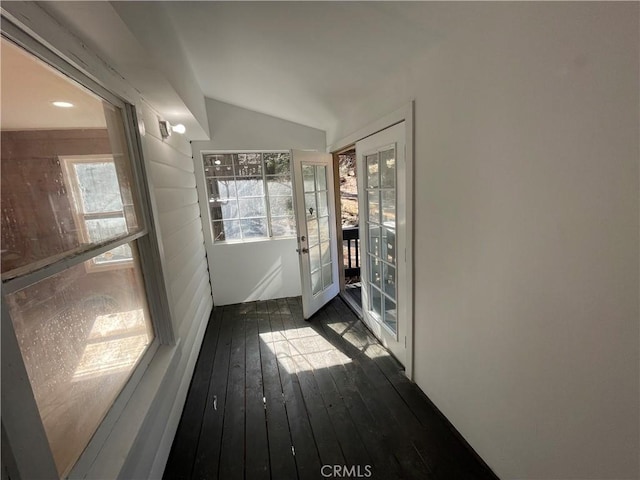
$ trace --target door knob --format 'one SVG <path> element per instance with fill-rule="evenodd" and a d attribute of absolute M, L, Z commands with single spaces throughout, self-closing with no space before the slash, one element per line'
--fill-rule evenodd
<path fill-rule="evenodd" d="M 298 254 L 304 253 L 308 253 L 309 251 L 309 249 L 305 247 L 301 248 L 303 249 L 296 249 L 296 252 L 300 253 Z"/>

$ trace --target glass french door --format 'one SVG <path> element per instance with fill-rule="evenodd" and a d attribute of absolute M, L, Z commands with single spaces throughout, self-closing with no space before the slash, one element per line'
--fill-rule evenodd
<path fill-rule="evenodd" d="M 292 151 L 292 162 L 294 177 L 294 189 L 298 235 L 298 249 L 301 277 L 303 310 L 304 318 L 307 319 L 339 293 L 338 261 L 336 236 L 335 210 L 332 155 L 328 154 L 302 151 Z"/>
<path fill-rule="evenodd" d="M 404 124 L 399 124 L 363 140 L 356 144 L 359 171 L 358 176 L 359 186 L 360 236 L 364 252 L 362 264 L 362 289 L 363 319 L 385 346 L 404 364 L 406 353 L 406 321 L 403 314 L 404 310 L 399 292 L 403 286 L 401 275 L 405 273 L 404 252 L 404 216 L 405 208 L 402 189 L 404 184 Z"/>

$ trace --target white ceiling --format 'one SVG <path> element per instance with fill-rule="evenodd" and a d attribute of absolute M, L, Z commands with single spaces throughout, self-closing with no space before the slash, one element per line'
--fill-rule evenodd
<path fill-rule="evenodd" d="M 88 92 L 70 80 L 4 39 L 2 39 L 0 51 L 2 61 L 1 76 L 1 97 L 2 103 L 0 123 L 2 130 L 17 130 L 75 128 L 106 128 L 105 119 L 101 99 Z M 52 105 L 52 101 L 66 101 L 73 104 L 73 108 L 60 108 Z"/>
<path fill-rule="evenodd" d="M 193 87 L 204 96 L 327 131 L 335 127 L 338 118 L 388 79 L 393 78 L 416 59 L 421 58 L 449 32 L 473 21 L 478 9 L 473 3 L 411 2 L 220 2 L 216 1 L 84 2 L 61 2 L 41 2 L 40 6 L 54 16 L 141 92 L 145 98 L 173 123 L 177 121 L 190 125 L 189 101 L 194 105 Z"/>
<path fill-rule="evenodd" d="M 365 2 L 163 2 L 148 8 L 165 8 L 186 53 L 205 96 L 326 130 L 330 128 L 342 110 L 360 98 L 371 87 L 421 55 L 436 42 L 442 31 L 433 17 L 443 7 L 433 3 Z"/>

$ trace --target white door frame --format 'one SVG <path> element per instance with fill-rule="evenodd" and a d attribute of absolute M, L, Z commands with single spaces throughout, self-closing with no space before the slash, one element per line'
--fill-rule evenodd
<path fill-rule="evenodd" d="M 301 280 L 303 315 L 306 320 L 336 296 L 340 290 L 340 283 L 338 273 L 338 265 L 339 261 L 336 237 L 336 210 L 333 179 L 334 173 L 332 155 L 324 153 L 298 150 L 291 150 L 292 183 L 297 229 L 298 250 Z M 324 278 L 320 281 L 322 288 L 315 296 L 312 291 L 312 279 L 310 267 L 310 249 L 307 226 L 303 172 L 303 164 L 324 167 L 326 168 L 326 179 L 328 210 L 329 236 L 329 246 L 331 258 L 331 284 L 323 286 Z M 322 277 L 324 277 L 324 268 L 320 260 Z M 318 241 L 318 249 L 321 242 L 321 237 Z M 319 205 L 315 208 L 319 210 Z"/>
<path fill-rule="evenodd" d="M 352 134 L 337 141 L 327 148 L 327 152 L 336 152 L 356 143 L 356 142 L 404 121 L 405 125 L 405 135 L 406 149 L 405 153 L 406 171 L 405 199 L 406 207 L 406 247 L 405 252 L 407 265 L 406 274 L 404 279 L 405 291 L 398 293 L 398 301 L 403 301 L 406 306 L 406 333 L 407 339 L 405 373 L 408 378 L 413 380 L 414 347 L 414 291 L 413 282 L 414 274 L 413 251 L 414 195 L 413 197 L 414 179 L 413 169 L 414 165 L 414 101 L 412 100 L 400 108 L 362 128 Z"/>

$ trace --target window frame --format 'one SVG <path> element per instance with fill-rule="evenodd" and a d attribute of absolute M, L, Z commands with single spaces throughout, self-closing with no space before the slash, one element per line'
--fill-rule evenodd
<path fill-rule="evenodd" d="M 87 224 L 87 220 L 103 218 L 121 218 L 126 221 L 124 207 L 118 211 L 95 213 L 89 213 L 85 212 L 82 203 L 82 197 L 80 181 L 74 167 L 79 164 L 106 163 L 114 163 L 114 156 L 111 154 L 89 154 L 85 155 L 60 155 L 58 156 L 64 177 L 71 189 L 71 196 L 76 206 L 72 213 L 76 227 L 82 238 L 85 244 L 90 242 L 90 234 Z M 94 257 L 90 264 L 87 264 L 87 268 L 93 272 L 119 269 L 129 267 L 132 262 L 131 258 L 120 260 L 109 260 L 100 262 L 96 262 Z"/>
<path fill-rule="evenodd" d="M 218 245 L 262 242 L 284 240 L 288 240 L 296 238 L 298 232 L 294 230 L 290 235 L 280 236 L 273 236 L 271 204 L 268 189 L 268 179 L 285 175 L 277 174 L 270 175 L 266 173 L 265 159 L 261 156 L 262 166 L 262 171 L 261 175 L 263 186 L 265 205 L 265 211 L 267 227 L 267 236 L 263 237 L 247 238 L 224 240 L 215 240 L 215 235 L 213 221 L 220 221 L 212 219 L 211 210 L 209 204 L 209 193 L 208 180 L 215 177 L 208 177 L 205 170 L 204 159 L 206 155 L 268 154 L 271 153 L 285 153 L 289 154 L 289 175 L 292 187 L 292 217 L 295 225 L 295 198 L 293 194 L 293 182 L 292 153 L 290 149 L 229 149 L 225 150 L 200 150 L 200 167 L 198 170 L 202 177 L 204 186 L 204 198 L 206 198 L 206 217 L 208 221 L 211 243 L 212 246 Z M 232 179 L 235 183 L 238 178 L 242 179 L 242 176 L 238 176 L 234 170 L 233 176 L 221 178 Z M 274 195 L 274 197 L 287 197 L 283 195 Z M 286 218 L 286 216 L 276 216 L 276 218 Z M 260 198 L 258 197 L 245 197 L 248 198 Z M 236 193 L 236 199 L 240 198 Z M 239 216 L 238 221 L 243 220 Z"/>
<path fill-rule="evenodd" d="M 17 46 L 119 109 L 122 115 L 122 125 L 131 171 L 131 184 L 135 186 L 134 201 L 140 227 L 138 231 L 83 248 L 78 251 L 66 252 L 33 264 L 25 268 L 12 270 L 10 275 L 3 275 L 1 284 L 2 412 L 2 430 L 10 446 L 10 458 L 5 462 L 5 450 L 3 446 L 3 465 L 13 465 L 17 471 L 12 473 L 24 478 L 58 478 L 58 474 L 23 360 L 5 298 L 9 294 L 45 279 L 112 249 L 128 243 L 136 243 L 147 303 L 155 336 L 131 373 L 129 378 L 78 459 L 67 475 L 71 477 L 84 477 L 107 441 L 114 425 L 120 417 L 150 364 L 161 346 L 172 346 L 176 344 L 166 284 L 162 268 L 161 251 L 156 224 L 152 215 L 152 200 L 142 148 L 136 106 L 117 95 L 68 62 L 55 51 L 14 24 L 3 12 L 1 37 L 5 40 Z"/>

